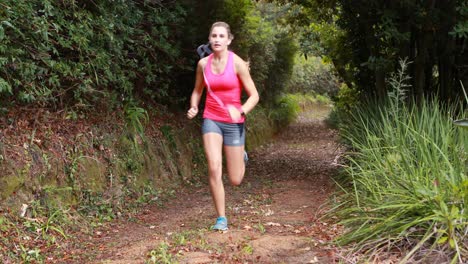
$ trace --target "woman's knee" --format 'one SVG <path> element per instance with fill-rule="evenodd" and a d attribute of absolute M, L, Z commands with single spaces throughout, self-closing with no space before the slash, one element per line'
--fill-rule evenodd
<path fill-rule="evenodd" d="M 222 161 L 220 160 L 209 160 L 208 163 L 208 171 L 210 176 L 216 176 L 221 174 L 222 172 Z"/>
<path fill-rule="evenodd" d="M 234 176 L 235 177 L 229 177 L 229 178 L 231 185 L 235 186 L 239 186 L 242 182 L 244 176 L 244 172 L 243 172 L 239 174 Z"/>
<path fill-rule="evenodd" d="M 231 179 L 230 182 L 232 186 L 239 186 L 241 184 L 242 180 L 243 179 L 234 179 L 236 180 Z"/>

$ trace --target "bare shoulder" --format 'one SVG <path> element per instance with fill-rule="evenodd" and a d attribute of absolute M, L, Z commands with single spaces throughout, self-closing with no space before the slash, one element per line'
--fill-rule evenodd
<path fill-rule="evenodd" d="M 248 63 L 241 58 L 241 57 L 236 54 L 234 54 L 234 63 L 236 70 L 236 72 L 241 72 L 248 69 Z"/>
<path fill-rule="evenodd" d="M 201 59 L 198 61 L 198 67 L 202 67 L 203 68 L 205 67 L 207 63 L 208 57 L 205 57 Z"/>
<path fill-rule="evenodd" d="M 240 63 L 244 64 L 246 63 L 241 57 L 234 53 L 233 56 L 234 54 L 234 62 L 236 65 L 237 67 L 237 64 L 242 64 Z"/>

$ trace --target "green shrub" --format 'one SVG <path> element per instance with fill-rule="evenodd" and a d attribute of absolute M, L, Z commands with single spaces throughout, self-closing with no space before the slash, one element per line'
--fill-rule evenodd
<path fill-rule="evenodd" d="M 468 223 L 467 209 L 468 189 L 467 165 L 468 159 L 468 133 L 461 128 L 454 126 L 448 113 L 463 112 L 453 107 L 440 106 L 437 100 L 425 100 L 419 104 L 404 105 L 404 88 L 406 78 L 402 71 L 393 77 L 391 83 L 394 90 L 386 104 L 364 104 L 345 114 L 347 118 L 342 118 L 341 131 L 352 149 L 347 158 L 349 165 L 346 169 L 352 184 L 350 191 L 340 198 L 343 203 L 336 212 L 340 215 L 343 224 L 348 228 L 346 233 L 337 240 L 341 244 L 355 243 L 353 249 L 367 253 L 369 257 L 397 246 L 406 253 L 403 262 L 407 261 L 419 252 L 419 257 L 426 255 L 421 249 L 445 250 L 453 262 L 462 262 L 467 259 L 466 238 Z"/>
<path fill-rule="evenodd" d="M 351 114 L 352 110 L 359 107 L 359 92 L 356 90 L 347 86 L 345 83 L 342 83 L 337 96 L 333 98 L 334 107 L 330 114 L 328 120 L 329 124 L 333 126 L 338 128 L 343 126 L 348 123 L 342 121 L 341 119 L 348 119 L 347 115 Z"/>
<path fill-rule="evenodd" d="M 287 91 L 294 93 L 300 92 L 303 93 L 311 93 L 311 92 L 323 95 L 334 96 L 339 92 L 339 83 L 337 78 L 333 72 L 332 68 L 329 64 L 325 64 L 321 58 L 317 57 L 308 57 L 307 59 L 303 56 L 296 56 L 292 75 L 287 85 Z"/>
<path fill-rule="evenodd" d="M 269 118 L 275 123 L 276 127 L 283 127 L 287 125 L 296 120 L 301 109 L 298 100 L 294 95 L 289 94 L 283 96 L 277 100 L 276 104 L 272 107 L 272 111 L 270 113 Z"/>
<path fill-rule="evenodd" d="M 137 90 L 153 98 L 167 98 L 172 78 L 170 72 L 181 65 L 176 61 L 179 55 L 176 28 L 184 22 L 184 12 L 178 4 L 162 4 L 145 1 L 76 1 L 40 0 L 20 1 L 7 0 L 2 2 L 0 13 L 0 103 L 35 103 L 44 106 L 70 106 L 90 107 L 115 94 L 113 97 L 125 100 L 132 96 Z"/>

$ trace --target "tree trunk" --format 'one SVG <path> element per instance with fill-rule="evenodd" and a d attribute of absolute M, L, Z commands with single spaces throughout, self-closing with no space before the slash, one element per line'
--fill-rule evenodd
<path fill-rule="evenodd" d="M 414 91 L 414 96 L 418 102 L 422 97 L 423 95 L 426 76 L 425 75 L 425 66 L 426 62 L 427 50 L 426 44 L 424 36 L 418 36 L 416 40 L 416 50 L 417 48 L 416 54 L 414 70 L 414 79 L 413 83 Z"/>
<path fill-rule="evenodd" d="M 426 86 L 428 78 L 432 78 L 432 67 L 430 57 L 429 59 L 430 50 L 433 46 L 433 27 L 432 14 L 435 6 L 436 0 L 431 0 L 426 2 L 425 10 L 426 14 L 425 20 L 422 24 L 420 29 L 417 35 L 416 44 L 416 55 L 415 62 L 414 81 L 414 85 L 415 97 L 418 102 L 424 94 L 425 89 L 430 89 Z"/>
<path fill-rule="evenodd" d="M 336 59 L 332 59 L 332 62 L 338 74 L 343 80 L 348 87 L 351 88 L 353 87 L 352 80 L 352 79 L 348 77 L 349 75 L 348 71 L 343 67 L 345 64 L 346 63 L 339 62 L 338 63 Z"/>
<path fill-rule="evenodd" d="M 384 69 L 379 68 L 375 70 L 375 80 L 376 96 L 380 99 L 385 98 L 387 92 L 386 90 L 385 71 Z"/>
<path fill-rule="evenodd" d="M 442 4 L 438 7 L 445 12 L 442 13 L 444 14 L 438 34 L 439 38 L 439 47 L 438 51 L 439 63 L 439 94 L 442 101 L 449 101 L 454 95 L 453 91 L 457 85 L 454 82 L 455 60 L 455 51 L 456 45 L 455 38 L 447 33 L 453 29 L 456 22 L 456 12 L 455 1 L 452 0 Z"/>

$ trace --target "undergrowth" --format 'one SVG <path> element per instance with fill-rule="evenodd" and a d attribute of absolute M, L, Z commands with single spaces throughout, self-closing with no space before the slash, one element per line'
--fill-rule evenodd
<path fill-rule="evenodd" d="M 90 256 L 78 256 L 72 252 L 80 247 L 80 238 L 91 236 L 110 221 L 119 218 L 125 218 L 132 219 L 142 207 L 154 203 L 161 207 L 170 199 L 174 199 L 174 191 L 169 189 L 164 191 L 160 191 L 146 185 L 144 188 L 138 191 L 128 189 L 121 197 L 105 197 L 96 193 L 86 192 L 77 208 L 60 206 L 56 206 L 44 201 L 35 200 L 28 204 L 24 204 L 19 215 L 8 212 L 0 213 L 0 263 L 38 263 L 62 261 L 70 257 L 82 260 Z M 121 201 L 110 201 L 110 199 L 120 199 Z"/>
<path fill-rule="evenodd" d="M 458 117 L 455 113 L 467 113 L 459 105 L 449 106 L 442 105 L 435 99 L 426 99 L 419 103 L 406 103 L 405 89 L 408 78 L 405 74 L 406 63 L 402 62 L 400 71 L 391 78 L 390 84 L 394 90 L 389 94 L 386 104 L 370 102 L 350 111 L 345 118 L 341 118 L 340 129 L 343 136 L 350 148 L 347 158 L 346 175 L 351 184 L 341 198 L 342 204 L 333 212 L 339 215 L 343 225 L 347 226 L 347 232 L 336 241 L 341 245 L 351 245 L 353 252 L 364 253 L 371 262 L 382 254 L 392 254 L 400 255 L 401 263 L 434 260 L 437 254 L 439 260 L 454 263 L 465 263 L 468 259 L 468 216 L 467 212 L 468 186 L 467 166 L 468 158 L 468 131 L 454 125 L 452 121 Z"/>
<path fill-rule="evenodd" d="M 311 93 L 304 94 L 300 93 L 293 94 L 286 94 L 278 98 L 275 104 L 272 108 L 269 114 L 269 118 L 274 121 L 275 125 L 279 128 L 283 128 L 287 125 L 295 121 L 301 111 L 307 108 L 312 105 L 317 104 L 328 104 L 331 102 L 329 98 L 325 96 Z"/>

